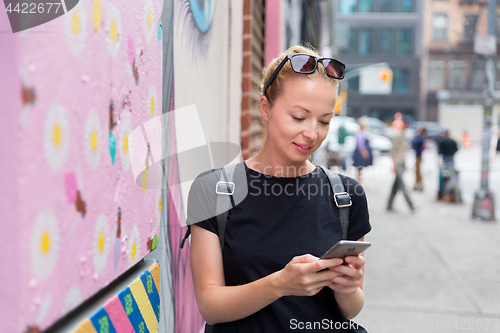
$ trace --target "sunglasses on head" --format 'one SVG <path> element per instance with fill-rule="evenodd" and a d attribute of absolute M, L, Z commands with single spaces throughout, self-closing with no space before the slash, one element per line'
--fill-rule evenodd
<path fill-rule="evenodd" d="M 288 55 L 282 60 L 265 85 L 264 94 L 265 95 L 268 88 L 272 83 L 285 63 L 290 60 L 292 68 L 296 73 L 305 74 L 311 74 L 316 70 L 318 62 L 322 64 L 328 76 L 339 80 L 344 78 L 345 70 L 345 65 L 339 61 L 332 58 L 320 58 L 307 54 L 297 53 Z"/>

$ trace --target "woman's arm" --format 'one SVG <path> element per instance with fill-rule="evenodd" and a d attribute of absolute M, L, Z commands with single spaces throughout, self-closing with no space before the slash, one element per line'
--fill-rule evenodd
<path fill-rule="evenodd" d="M 305 255 L 294 258 L 281 270 L 248 284 L 236 286 L 225 286 L 222 258 L 219 241 L 217 235 L 199 226 L 191 225 L 192 236 L 191 241 L 191 265 L 195 294 L 200 312 L 207 323 L 212 324 L 233 321 L 244 318 L 258 311 L 283 296 L 290 295 L 313 296 L 325 286 L 331 285 L 333 279 L 342 274 L 332 270 L 318 271 L 338 266 L 342 263 L 341 259 L 320 260 L 312 255 Z"/>
<path fill-rule="evenodd" d="M 365 259 L 361 253 L 359 256 L 349 256 L 345 258 L 348 265 L 343 265 L 333 268 L 333 270 L 344 275 L 332 279 L 334 283 L 329 286 L 331 289 L 335 291 L 335 297 L 341 311 L 347 319 L 353 319 L 361 310 L 364 304 L 363 281 Z M 364 236 L 358 240 L 360 241 L 364 241 Z"/>

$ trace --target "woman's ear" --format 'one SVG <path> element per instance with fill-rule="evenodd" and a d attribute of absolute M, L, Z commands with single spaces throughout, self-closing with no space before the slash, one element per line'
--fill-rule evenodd
<path fill-rule="evenodd" d="M 262 119 L 266 122 L 268 122 L 269 121 L 270 107 L 269 103 L 266 97 L 265 96 L 261 96 L 260 101 L 260 110 Z"/>

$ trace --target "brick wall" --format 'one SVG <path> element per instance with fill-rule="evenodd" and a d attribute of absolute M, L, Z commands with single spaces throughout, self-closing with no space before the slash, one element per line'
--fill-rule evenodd
<path fill-rule="evenodd" d="M 241 108 L 242 112 L 241 117 L 241 147 L 244 160 L 255 154 L 260 149 L 261 136 L 263 131 L 260 119 L 259 103 L 260 99 L 259 86 L 261 78 L 261 72 L 264 65 L 265 7 L 264 0 L 244 0 L 244 4 L 243 21 L 244 25 L 243 38 L 243 60 L 242 101 Z"/>

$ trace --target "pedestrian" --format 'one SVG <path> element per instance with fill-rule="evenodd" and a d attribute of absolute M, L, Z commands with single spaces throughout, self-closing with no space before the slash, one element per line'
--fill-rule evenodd
<path fill-rule="evenodd" d="M 353 166 L 357 168 L 357 179 L 361 184 L 361 175 L 362 169 L 373 164 L 373 157 L 369 139 L 368 139 L 366 131 L 364 122 L 359 121 L 360 130 L 355 134 L 356 142 L 356 147 L 353 154 Z"/>
<path fill-rule="evenodd" d="M 451 138 L 448 129 L 445 129 L 442 134 L 442 138 L 439 143 L 438 148 L 438 152 L 442 157 L 443 164 L 451 166 L 454 166 L 454 156 L 457 151 L 458 151 L 458 147 L 456 141 Z"/>
<path fill-rule="evenodd" d="M 319 147 L 327 135 L 336 102 L 339 80 L 344 76 L 344 65 L 333 58 L 319 58 L 317 51 L 301 46 L 293 46 L 275 59 L 264 69 L 261 89 L 260 110 L 264 125 L 263 145 L 257 154 L 243 162 L 249 191 L 246 198 L 229 210 L 228 221 L 224 234 L 219 235 L 217 217 L 202 218 L 200 222 L 191 225 L 191 265 L 195 294 L 200 312 L 207 323 L 206 332 L 284 332 L 314 322 L 326 322 L 347 327 L 363 307 L 364 297 L 361 284 L 365 260 L 362 255 L 346 257 L 347 265 L 342 265 L 343 259 L 319 259 L 332 245 L 342 238 L 339 210 L 333 202 L 328 181 L 322 170 L 308 161 L 308 157 Z M 352 202 L 347 240 L 361 240 L 370 229 L 366 197 L 359 183 L 351 178 L 339 175 Z M 210 197 L 220 173 L 205 173 L 210 184 L 206 185 L 198 178 L 194 181 L 189 195 L 187 224 L 200 221 L 191 208 L 196 206 L 205 207 L 207 212 L 214 211 L 215 200 Z M 360 326 L 354 325 L 352 332 L 367 332 Z M 222 250 L 219 241 L 222 235 L 225 241 Z"/>
<path fill-rule="evenodd" d="M 408 141 L 404 132 L 404 124 L 401 113 L 397 112 L 394 117 L 396 117 L 392 125 L 395 132 L 392 138 L 392 145 L 391 154 L 394 165 L 393 170 L 395 173 L 395 179 L 392 188 L 387 207 L 388 212 L 393 210 L 393 203 L 395 196 L 400 189 L 402 191 L 411 211 L 415 212 L 415 207 L 405 186 L 403 179 L 403 175 L 405 167 L 405 163 L 408 146 Z"/>
<path fill-rule="evenodd" d="M 416 191 L 423 191 L 423 183 L 422 179 L 421 170 L 422 154 L 425 148 L 425 143 L 427 139 L 426 130 L 423 126 L 417 130 L 417 134 L 412 140 L 412 146 L 415 151 L 416 157 L 415 165 L 416 179 L 414 189 Z"/>

